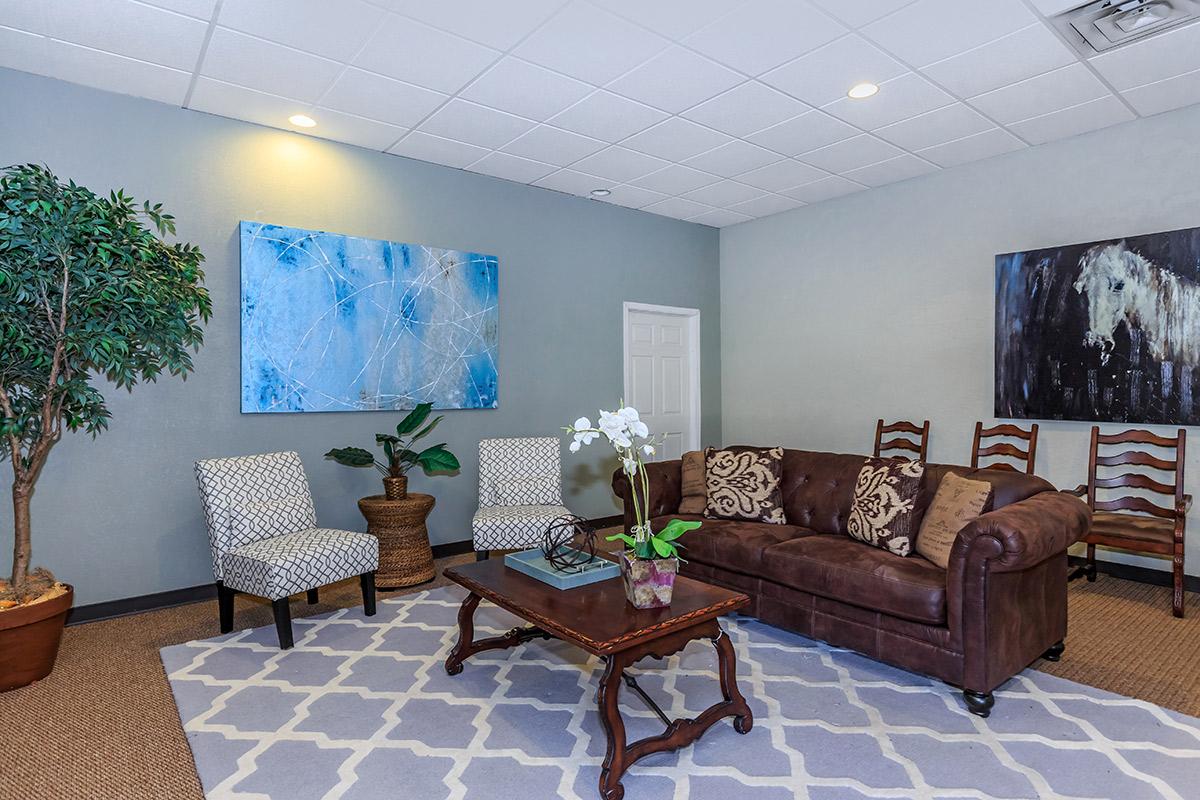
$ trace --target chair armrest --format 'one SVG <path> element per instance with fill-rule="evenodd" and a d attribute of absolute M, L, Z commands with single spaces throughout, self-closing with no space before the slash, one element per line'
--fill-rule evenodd
<path fill-rule="evenodd" d="M 982 515 L 963 528 L 958 534 L 951 555 L 952 566 L 956 560 L 965 563 L 969 557 L 980 555 L 988 561 L 987 570 L 993 572 L 1014 572 L 1032 567 L 1057 554 L 1062 553 L 1087 534 L 1091 523 L 1091 512 L 1088 505 L 1067 492 L 1047 491 Z"/>
<path fill-rule="evenodd" d="M 646 506 L 646 519 L 677 512 L 682 498 L 682 460 L 666 461 L 645 463 L 646 472 L 649 484 L 649 500 Z M 625 522 L 627 528 L 633 524 L 634 516 L 631 482 L 621 469 L 616 469 L 613 474 L 611 483 L 614 493 L 623 502 Z"/>
<path fill-rule="evenodd" d="M 1081 498 L 1086 498 L 1088 495 L 1088 488 L 1086 484 L 1081 484 L 1074 489 L 1064 489 L 1060 491 L 1064 494 L 1075 496 Z"/>
<path fill-rule="evenodd" d="M 1185 517 L 1189 513 L 1192 507 L 1193 499 L 1191 494 L 1184 494 L 1181 501 L 1176 506 L 1176 511 Z"/>

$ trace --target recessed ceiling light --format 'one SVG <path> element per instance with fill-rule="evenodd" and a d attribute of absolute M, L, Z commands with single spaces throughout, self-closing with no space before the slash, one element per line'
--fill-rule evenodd
<path fill-rule="evenodd" d="M 606 197 L 611 195 L 612 193 L 610 189 L 602 188 L 592 189 L 590 193 L 593 197 Z"/>
<path fill-rule="evenodd" d="M 296 114 L 289 117 L 289 122 L 297 127 L 310 128 L 316 126 L 317 124 L 315 120 L 308 116 L 303 114 Z"/>
<path fill-rule="evenodd" d="M 855 85 L 848 90 L 847 96 L 853 99 L 864 99 L 875 95 L 879 90 L 879 86 L 873 83 L 868 82 L 864 82 Z"/>

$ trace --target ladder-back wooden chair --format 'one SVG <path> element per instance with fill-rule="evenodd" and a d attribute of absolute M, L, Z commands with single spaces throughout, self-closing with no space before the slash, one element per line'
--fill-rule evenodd
<path fill-rule="evenodd" d="M 873 455 L 878 459 L 883 451 L 900 450 L 916 453 L 918 460 L 925 461 L 927 456 L 930 426 L 930 422 L 926 419 L 921 426 L 905 421 L 885 424 L 883 419 L 879 419 L 877 423 Z M 903 434 L 884 441 L 885 434 Z"/>
<path fill-rule="evenodd" d="M 981 421 L 976 423 L 972 448 L 971 466 L 973 470 L 980 468 L 980 458 L 1007 457 L 1023 463 L 1023 469 L 1026 474 L 1034 474 L 1038 433 L 1038 426 L 1035 422 L 1028 431 L 1014 424 L 1000 424 L 984 429 Z M 1010 437 L 1022 440 L 1028 443 L 1025 450 L 1014 444 L 1002 441 L 981 448 L 982 439 Z M 1022 470 L 1008 461 L 997 461 L 983 466 L 984 468 L 1014 471 Z"/>
<path fill-rule="evenodd" d="M 1170 557 L 1173 563 L 1173 613 L 1178 618 L 1184 614 L 1184 549 L 1186 517 L 1193 498 L 1184 492 L 1184 475 L 1186 431 L 1180 428 L 1176 437 L 1159 436 L 1144 430 L 1129 430 L 1114 434 L 1101 434 L 1098 426 L 1093 426 L 1091 436 L 1088 483 L 1076 490 L 1085 495 L 1093 513 L 1092 527 L 1084 540 L 1087 545 L 1087 563 L 1073 576 L 1084 575 L 1093 582 L 1097 573 L 1095 550 L 1098 545 Z M 1134 489 L 1172 496 L 1172 506 L 1165 507 L 1139 495 L 1111 496 L 1111 489 Z M 1138 449 L 1125 449 L 1109 454 L 1113 445 L 1151 445 L 1174 452 L 1166 459 Z M 1168 481 L 1141 472 L 1113 472 L 1111 468 L 1123 466 L 1146 467 L 1171 476 Z"/>

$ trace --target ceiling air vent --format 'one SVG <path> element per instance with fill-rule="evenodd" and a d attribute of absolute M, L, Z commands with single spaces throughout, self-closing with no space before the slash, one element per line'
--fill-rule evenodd
<path fill-rule="evenodd" d="M 1090 56 L 1130 42 L 1140 40 L 1200 16 L 1200 0 L 1128 0 L 1121 2 L 1114 0 L 1098 0 L 1052 18 L 1055 25 L 1083 56 Z"/>

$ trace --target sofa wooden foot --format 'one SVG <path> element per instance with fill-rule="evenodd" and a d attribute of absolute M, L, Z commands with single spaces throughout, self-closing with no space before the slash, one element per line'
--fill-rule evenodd
<path fill-rule="evenodd" d="M 1065 644 L 1063 641 L 1059 641 L 1044 652 L 1042 658 L 1047 661 L 1056 662 L 1060 661 L 1062 655 L 1065 649 Z"/>
<path fill-rule="evenodd" d="M 968 690 L 964 690 L 963 695 L 965 703 L 969 712 L 983 718 L 987 718 L 990 714 L 995 702 L 994 696 L 991 692 L 985 693 L 981 693 Z"/>

